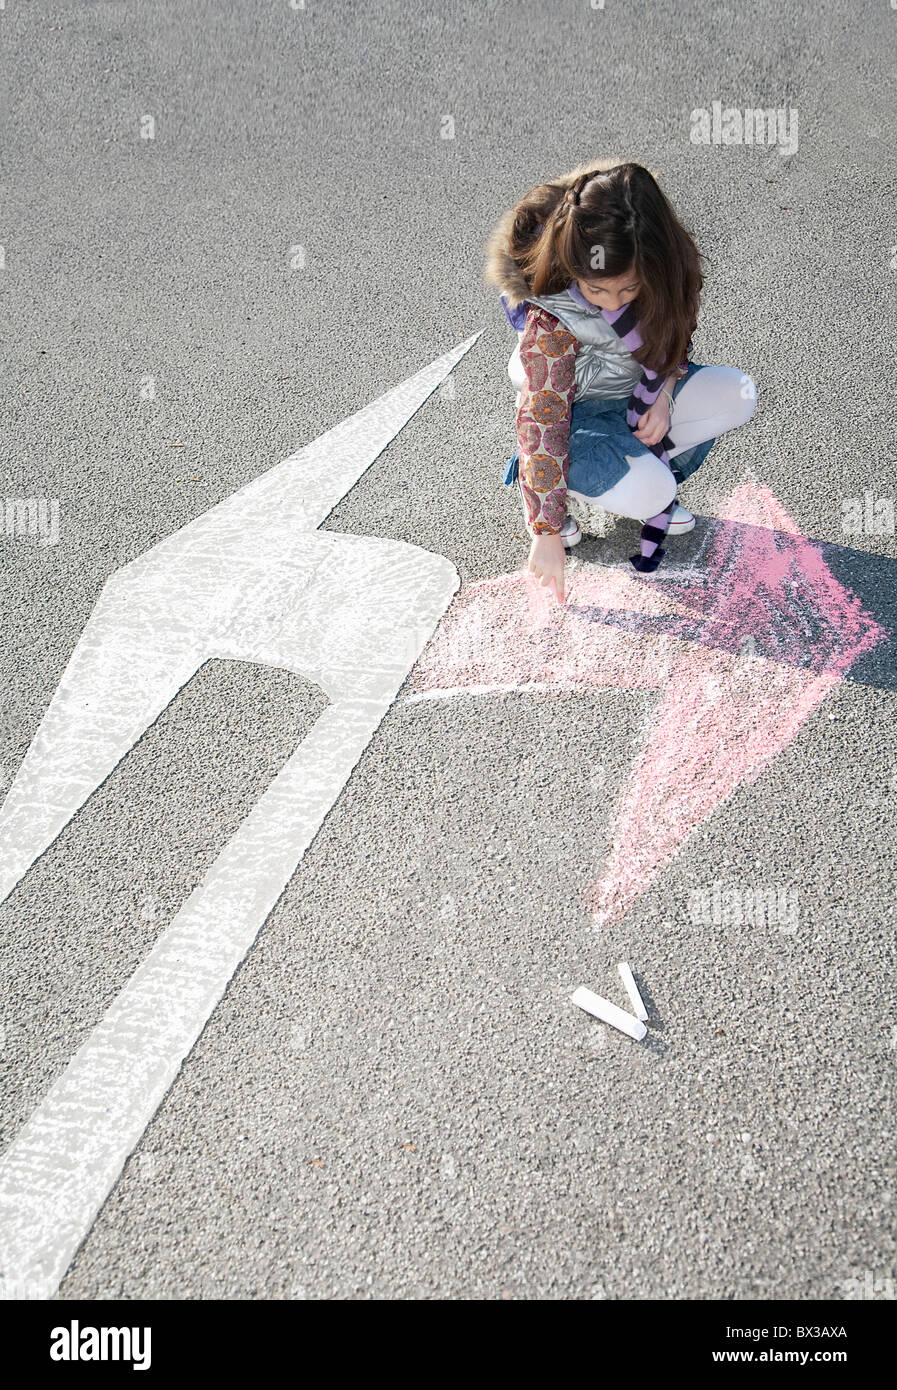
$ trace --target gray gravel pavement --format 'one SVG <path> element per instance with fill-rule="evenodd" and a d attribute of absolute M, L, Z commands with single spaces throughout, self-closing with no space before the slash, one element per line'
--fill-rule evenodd
<path fill-rule="evenodd" d="M 750 468 L 883 627 L 895 627 L 895 535 L 842 533 L 843 498 L 894 498 L 897 136 L 893 85 L 897 14 L 884 0 L 696 5 L 677 0 L 402 3 L 86 3 L 8 2 L 0 18 L 4 72 L 2 423 L 4 496 L 59 499 L 60 542 L 52 547 L 1 535 L 0 777 L 11 782 L 105 580 L 123 564 L 482 327 L 448 392 L 433 397 L 329 517 L 326 529 L 404 539 L 450 558 L 465 584 L 518 569 L 527 555 L 518 500 L 499 480 L 513 441 L 513 396 L 505 372 L 514 337 L 481 274 L 483 242 L 500 213 L 532 183 L 596 154 L 620 154 L 655 168 L 709 260 L 696 360 L 738 365 L 759 383 L 759 410 L 747 429 L 720 440 L 684 499 L 711 516 Z M 597 937 L 578 896 L 605 864 L 614 806 L 657 695 L 624 690 L 395 702 L 148 1128 L 61 1284 L 60 1299 L 846 1299 L 870 1270 L 880 1289 L 897 1287 L 894 1229 L 894 846 L 897 841 L 895 665 L 889 642 L 845 680 L 776 759 L 701 826 L 619 926 Z M 327 701 L 312 683 L 263 667 L 212 662 L 200 671 L 2 906 L 2 1144 L 7 1147 Z M 798 151 L 691 144 L 690 112 L 718 100 L 733 107 L 788 105 L 799 113 Z M 781 886 L 798 894 L 799 927 L 691 924 L 690 892 L 714 883 Z M 643 987 L 652 1027 L 639 1046 L 568 1003 L 580 983 L 624 1004 L 615 964 L 627 959 Z M 581 565 L 627 554 L 626 533 L 580 547 Z"/>

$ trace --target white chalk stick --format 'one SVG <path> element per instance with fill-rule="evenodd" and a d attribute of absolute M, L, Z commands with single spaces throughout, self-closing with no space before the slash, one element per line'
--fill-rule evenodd
<path fill-rule="evenodd" d="M 647 1032 L 645 1024 L 607 1000 L 584 987 L 579 987 L 570 997 L 571 1001 L 592 1015 L 618 1029 L 638 1041 L 644 1038 Z"/>
<path fill-rule="evenodd" d="M 619 962 L 618 970 L 637 1018 L 643 1021 L 647 1021 L 648 1015 L 631 970 L 627 962 Z"/>

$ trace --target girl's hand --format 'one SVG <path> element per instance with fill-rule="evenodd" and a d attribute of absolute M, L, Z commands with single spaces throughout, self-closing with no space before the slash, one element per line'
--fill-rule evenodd
<path fill-rule="evenodd" d="M 669 410 L 669 403 L 667 398 L 662 392 L 657 400 L 641 418 L 638 425 L 633 432 L 636 438 L 646 445 L 654 445 L 660 443 L 668 431 L 670 415 Z"/>
<path fill-rule="evenodd" d="M 560 535 L 547 534 L 533 538 L 527 564 L 529 571 L 536 575 L 541 585 L 548 591 L 553 584 L 555 595 L 559 603 L 564 603 L 564 572 L 566 552 Z"/>

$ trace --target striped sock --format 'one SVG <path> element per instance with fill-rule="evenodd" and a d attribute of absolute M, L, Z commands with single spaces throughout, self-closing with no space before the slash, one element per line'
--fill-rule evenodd
<path fill-rule="evenodd" d="M 640 555 L 629 557 L 635 569 L 642 573 L 653 572 L 658 566 L 665 553 L 661 543 L 666 535 L 676 499 L 666 509 L 645 521 L 641 530 Z"/>

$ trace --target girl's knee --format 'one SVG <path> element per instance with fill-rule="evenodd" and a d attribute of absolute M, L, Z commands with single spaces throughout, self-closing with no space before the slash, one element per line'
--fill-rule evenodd
<path fill-rule="evenodd" d="M 747 373 L 739 373 L 739 396 L 741 404 L 741 418 L 739 423 L 746 423 L 754 415 L 757 404 L 757 387 L 753 379 Z"/>
<path fill-rule="evenodd" d="M 694 381 L 693 390 L 689 398 L 690 407 L 682 413 L 686 424 L 692 419 L 717 420 L 717 429 L 733 429 L 747 422 L 755 412 L 757 401 L 757 389 L 754 380 L 746 373 L 734 367 L 707 366 L 682 387 L 682 396 Z M 674 412 L 673 425 L 675 430 L 676 417 Z"/>
<path fill-rule="evenodd" d="M 746 373 L 735 368 L 727 368 L 724 380 L 720 385 L 719 407 L 721 411 L 731 422 L 728 428 L 735 428 L 747 422 L 755 412 L 757 400 L 757 389 L 754 380 Z"/>

